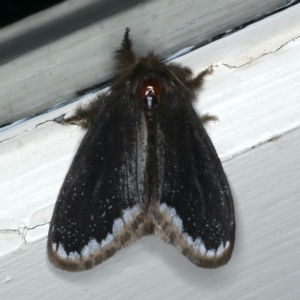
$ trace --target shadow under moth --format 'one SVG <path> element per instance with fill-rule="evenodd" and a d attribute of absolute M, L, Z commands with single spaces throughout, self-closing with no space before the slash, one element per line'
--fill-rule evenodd
<path fill-rule="evenodd" d="M 75 115 L 64 120 L 68 123 L 76 123 L 88 128 L 59 193 L 50 225 L 48 240 L 48 256 L 54 266 L 69 271 L 80 271 L 89 269 L 109 258 L 122 248 L 129 245 L 144 235 L 155 234 L 168 243 L 173 245 L 195 265 L 206 268 L 216 268 L 227 263 L 231 256 L 234 244 L 235 231 L 234 208 L 229 186 L 216 151 L 203 127 L 203 123 L 214 118 L 209 116 L 199 117 L 193 107 L 197 91 L 202 87 L 204 75 L 211 73 L 211 69 L 207 69 L 194 77 L 190 69 L 176 64 L 166 65 L 151 52 L 146 57 L 137 59 L 132 49 L 132 43 L 127 28 L 120 48 L 115 51 L 115 78 L 108 92 L 86 106 L 77 108 Z"/>

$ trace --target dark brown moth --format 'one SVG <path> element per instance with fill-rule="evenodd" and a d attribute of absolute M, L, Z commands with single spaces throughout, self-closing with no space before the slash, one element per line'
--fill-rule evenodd
<path fill-rule="evenodd" d="M 50 226 L 48 241 L 48 253 L 50 261 L 57 267 L 69 271 L 79 271 L 89 269 L 109 258 L 122 248 L 129 245 L 144 235 L 155 234 L 168 243 L 173 245 L 195 265 L 206 268 L 216 268 L 227 263 L 231 256 L 234 244 L 235 226 L 233 202 L 228 184 L 219 159 L 202 123 L 213 118 L 205 115 L 201 120 L 192 106 L 197 92 L 202 86 L 204 76 L 210 73 L 210 68 L 193 77 L 191 69 L 175 64 L 166 65 L 151 52 L 145 57 L 137 59 L 133 51 L 127 28 L 121 46 L 115 53 L 115 77 L 109 92 L 103 95 L 86 107 L 79 107 L 73 117 L 64 121 L 70 123 L 75 122 L 88 129 L 75 157 L 58 196 Z"/>

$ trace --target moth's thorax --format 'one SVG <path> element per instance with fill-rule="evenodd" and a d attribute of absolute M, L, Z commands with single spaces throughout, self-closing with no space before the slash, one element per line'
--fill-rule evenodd
<path fill-rule="evenodd" d="M 162 86 L 158 79 L 154 77 L 148 77 L 150 78 L 146 78 L 139 84 L 138 88 L 138 92 L 141 98 L 142 104 L 146 114 L 151 115 L 155 114 L 159 104 L 159 99 L 161 94 L 162 88 Z"/>

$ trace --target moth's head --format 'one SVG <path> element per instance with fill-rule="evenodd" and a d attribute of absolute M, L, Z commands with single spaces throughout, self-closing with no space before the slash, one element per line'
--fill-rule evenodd
<path fill-rule="evenodd" d="M 143 107 L 148 114 L 154 114 L 158 107 L 160 102 L 160 98 L 165 95 L 166 91 L 171 84 L 172 86 L 172 77 L 166 65 L 160 60 L 154 56 L 153 52 L 150 52 L 147 56 L 139 59 L 133 68 L 128 84 L 130 85 L 129 89 L 133 92 L 137 93 L 142 102 Z"/>
<path fill-rule="evenodd" d="M 116 49 L 114 57 L 115 61 L 115 79 L 111 89 L 122 93 L 126 90 L 126 94 L 133 96 L 138 96 L 141 100 L 145 111 L 150 114 L 155 113 L 160 103 L 166 99 L 173 99 L 177 96 L 183 99 L 194 99 L 196 89 L 189 83 L 192 76 L 192 71 L 188 68 L 182 67 L 176 64 L 172 64 L 166 65 L 150 51 L 146 57 L 137 58 L 132 48 L 132 43 L 129 37 L 129 29 L 127 28 L 120 48 Z"/>

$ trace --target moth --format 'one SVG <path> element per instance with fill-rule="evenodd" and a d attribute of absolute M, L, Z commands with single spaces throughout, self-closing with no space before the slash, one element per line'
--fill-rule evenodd
<path fill-rule="evenodd" d="M 207 115 L 200 118 L 192 107 L 198 90 L 202 87 L 204 76 L 212 72 L 209 68 L 194 77 L 190 69 L 176 64 L 166 65 L 151 52 L 145 57 L 137 59 L 132 49 L 132 42 L 127 28 L 120 48 L 115 51 L 115 76 L 109 91 L 85 107 L 79 107 L 74 116 L 64 119 L 68 123 L 76 123 L 88 128 L 59 193 L 50 225 L 47 245 L 49 258 L 53 265 L 66 271 L 80 271 L 89 269 L 101 263 L 123 248 L 145 235 L 154 234 L 175 247 L 196 266 L 207 268 L 216 268 L 227 263 L 233 251 L 235 231 L 234 208 L 230 189 L 219 158 L 202 124 L 213 118 Z"/>

